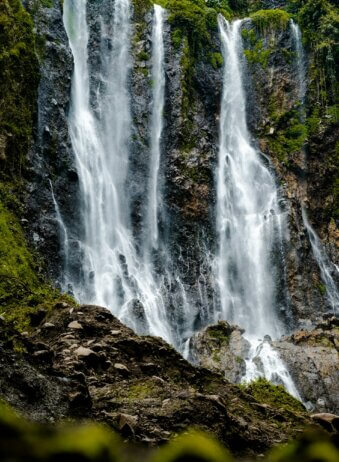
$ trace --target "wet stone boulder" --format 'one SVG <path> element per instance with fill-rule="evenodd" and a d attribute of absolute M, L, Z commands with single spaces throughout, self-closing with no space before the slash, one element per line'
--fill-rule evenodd
<path fill-rule="evenodd" d="M 308 402 L 310 407 L 321 413 L 327 412 L 339 414 L 339 357 L 338 353 L 339 343 L 339 319 L 332 317 L 321 322 L 312 331 L 301 330 L 288 337 L 284 337 L 280 340 L 273 343 L 274 348 L 278 351 L 281 357 L 287 366 L 298 389 L 305 402 Z"/>
<path fill-rule="evenodd" d="M 212 370 L 218 371 L 223 373 L 226 379 L 233 383 L 240 383 L 246 371 L 245 359 L 248 354 L 250 348 L 250 344 L 243 336 L 244 330 L 225 321 L 221 321 L 216 325 L 210 326 L 193 336 L 191 342 L 191 346 L 193 359 L 202 366 Z"/>

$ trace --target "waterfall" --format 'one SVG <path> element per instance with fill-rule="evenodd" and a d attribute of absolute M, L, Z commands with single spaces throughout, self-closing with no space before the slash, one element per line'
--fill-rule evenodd
<path fill-rule="evenodd" d="M 115 0 L 112 24 L 102 30 L 102 57 L 101 81 L 97 93 L 97 109 L 94 114 L 90 99 L 91 70 L 88 63 L 88 51 L 89 33 L 86 14 L 87 0 L 64 0 L 64 22 L 74 60 L 74 72 L 72 84 L 71 107 L 69 117 L 69 129 L 79 176 L 82 200 L 84 236 L 78 239 L 83 256 L 82 271 L 83 277 L 72 284 L 75 297 L 82 303 L 92 303 L 108 307 L 124 322 L 139 332 L 161 336 L 170 343 L 174 343 L 168 322 L 161 290 L 154 276 L 152 262 L 145 262 L 140 256 L 133 236 L 128 186 L 129 158 L 129 144 L 132 128 L 128 82 L 131 66 L 131 0 Z M 153 112 L 154 126 L 152 133 L 152 156 L 158 156 L 162 124 L 157 119 L 160 113 L 156 107 Z M 158 48 L 159 57 L 154 57 L 154 72 L 158 73 L 161 81 L 153 83 L 158 92 L 157 98 L 161 99 L 163 90 L 162 73 L 157 67 L 162 58 Z M 154 188 L 156 195 L 159 158 L 154 160 L 156 167 L 152 168 L 150 201 L 154 201 Z M 161 11 L 156 7 L 154 40 L 160 40 L 161 24 Z M 154 236 L 155 219 L 151 229 Z M 72 280 L 72 274 L 67 278 Z"/>
<path fill-rule="evenodd" d="M 60 239 L 62 243 L 62 251 L 64 255 L 64 268 L 67 269 L 68 263 L 68 258 L 69 248 L 68 250 L 69 243 L 69 239 L 67 229 L 64 223 L 60 210 L 59 206 L 56 200 L 51 180 L 49 180 L 51 191 L 52 200 L 54 207 L 57 221 L 60 233 Z"/>
<path fill-rule="evenodd" d="M 306 82 L 306 59 L 304 49 L 302 43 L 302 37 L 301 33 L 300 28 L 292 19 L 291 22 L 291 27 L 292 35 L 296 52 L 296 60 L 298 80 L 298 86 L 300 102 L 302 107 L 304 106 L 307 89 Z"/>
<path fill-rule="evenodd" d="M 321 276 L 325 286 L 328 300 L 335 314 L 339 309 L 339 291 L 335 279 L 335 275 L 338 279 L 339 270 L 338 267 L 331 262 L 326 253 L 324 246 L 309 222 L 306 210 L 302 206 L 302 214 L 303 222 L 309 238 L 314 257 L 319 267 Z M 302 43 L 302 36 L 299 26 L 291 19 L 291 26 L 296 52 L 296 59 L 298 78 L 299 97 L 300 99 L 302 115 L 302 122 L 305 123 L 305 100 L 307 88 L 306 85 L 306 61 L 304 49 Z"/>
<path fill-rule="evenodd" d="M 146 233 L 145 242 L 150 249 L 157 249 L 159 244 L 158 216 L 161 205 L 161 197 L 159 187 L 159 174 L 161 154 L 161 138 L 163 127 L 163 116 L 165 89 L 164 54 L 163 26 L 164 22 L 164 14 L 165 10 L 159 5 L 154 5 L 154 16 L 152 38 L 152 71 L 153 95 L 151 125 L 151 137 L 150 141 L 151 147 L 150 176 L 147 206 L 147 222 L 145 228 Z"/>
<path fill-rule="evenodd" d="M 250 380 L 263 374 L 270 380 L 283 383 L 290 393 L 298 395 L 288 372 L 276 352 L 272 349 L 266 335 L 276 339 L 283 334 L 283 327 L 276 308 L 278 304 L 277 282 L 279 269 L 278 260 L 282 258 L 281 252 L 284 223 L 284 215 L 279 206 L 279 201 L 275 179 L 251 141 L 246 119 L 246 100 L 243 86 L 242 45 L 241 28 L 243 21 L 237 20 L 231 24 L 220 15 L 218 19 L 224 62 L 224 76 L 220 123 L 220 142 L 217 172 L 217 229 L 219 237 L 219 246 L 217 258 L 217 276 L 221 300 L 221 311 L 217 317 L 232 321 L 244 328 L 251 347 L 247 364 L 247 379 Z"/>
<path fill-rule="evenodd" d="M 308 234 L 314 257 L 320 269 L 321 277 L 325 286 L 328 300 L 335 314 L 339 312 L 339 290 L 335 278 L 339 280 L 339 268 L 331 262 L 327 255 L 324 247 L 320 239 L 309 222 L 306 210 L 302 207 L 302 214 L 303 222 Z"/>

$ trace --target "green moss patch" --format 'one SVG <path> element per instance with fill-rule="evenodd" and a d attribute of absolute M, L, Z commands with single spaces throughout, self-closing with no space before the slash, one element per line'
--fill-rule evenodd
<path fill-rule="evenodd" d="M 33 116 L 35 105 L 39 75 L 37 58 L 35 52 L 35 39 L 33 31 L 33 24 L 30 16 L 23 7 L 20 0 L 1 0 L 0 5 L 0 154 L 1 178 L 6 174 L 15 175 L 20 175 L 24 164 L 27 151 L 32 135 Z"/>
<path fill-rule="evenodd" d="M 217 325 L 211 326 L 206 329 L 206 334 L 211 338 L 215 339 L 222 345 L 228 345 L 230 340 L 230 336 L 232 332 L 232 328 L 225 322 L 219 322 Z"/>
<path fill-rule="evenodd" d="M 290 19 L 290 14 L 283 10 L 279 9 L 274 9 L 270 10 L 260 10 L 254 13 L 250 16 L 254 25 L 258 30 L 258 31 L 266 33 L 266 32 L 278 30 L 282 30 L 286 29 Z"/>
<path fill-rule="evenodd" d="M 38 257 L 31 252 L 27 246 L 24 235 L 18 218 L 0 202 L 0 310 L 5 316 L 6 320 L 10 321 L 17 330 L 22 331 L 29 329 L 30 323 L 30 315 L 36 311 L 38 307 L 43 307 L 49 310 L 56 302 L 64 300 L 73 302 L 69 297 L 62 295 L 45 282 L 43 276 L 39 274 L 41 263 Z"/>
<path fill-rule="evenodd" d="M 294 412 L 305 412 L 305 409 L 302 403 L 288 393 L 283 386 L 279 385 L 279 386 L 274 385 L 265 379 L 261 378 L 247 385 L 243 386 L 244 391 L 252 396 L 257 402 L 262 403 L 268 404 L 274 408 L 281 410 L 288 410 Z"/>

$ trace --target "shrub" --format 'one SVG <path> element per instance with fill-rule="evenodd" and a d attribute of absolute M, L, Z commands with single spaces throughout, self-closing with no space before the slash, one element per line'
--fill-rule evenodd
<path fill-rule="evenodd" d="M 278 30 L 282 30 L 286 29 L 290 19 L 290 14 L 283 10 L 279 9 L 275 9 L 273 10 L 260 10 L 252 14 L 251 17 L 252 21 L 255 26 L 260 32 L 264 32 Z"/>

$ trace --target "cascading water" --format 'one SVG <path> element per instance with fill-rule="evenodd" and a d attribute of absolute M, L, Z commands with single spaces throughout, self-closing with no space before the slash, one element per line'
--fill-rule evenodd
<path fill-rule="evenodd" d="M 334 314 L 339 312 L 339 292 L 336 280 L 339 281 L 339 268 L 331 262 L 327 255 L 323 245 L 320 239 L 309 222 L 306 210 L 302 207 L 302 214 L 304 225 L 307 231 L 311 245 L 314 257 L 320 269 L 320 273 L 324 284 L 325 285 L 328 301 L 333 310 Z"/>
<path fill-rule="evenodd" d="M 307 213 L 304 207 L 302 207 L 302 214 L 303 222 L 308 234 L 314 257 L 320 269 L 320 273 L 326 289 L 328 301 L 334 312 L 337 313 L 339 309 L 339 292 L 335 278 L 336 279 L 339 275 L 339 268 L 331 262 L 327 255 L 323 245 L 321 241 L 312 227 L 308 219 Z M 301 107 L 301 121 L 305 124 L 305 101 L 307 88 L 306 85 L 306 59 L 304 49 L 302 43 L 302 36 L 299 26 L 291 19 L 291 26 L 296 52 L 296 58 L 298 74 L 298 79 L 299 95 Z"/>
<path fill-rule="evenodd" d="M 60 230 L 60 238 L 62 251 L 64 254 L 64 268 L 68 268 L 68 255 L 69 239 L 67 229 L 65 225 L 61 214 L 60 209 L 55 197 L 53 187 L 51 180 L 49 180 L 51 190 L 51 194 L 54 207 L 59 230 Z"/>
<path fill-rule="evenodd" d="M 241 31 L 242 21 L 238 20 L 230 24 L 220 15 L 218 20 L 225 64 L 224 69 L 224 83 L 221 107 L 220 128 L 220 141 L 217 177 L 217 228 L 219 235 L 219 251 L 217 257 L 217 276 L 221 300 L 221 312 L 217 313 L 218 317 L 234 322 L 246 330 L 246 336 L 251 346 L 247 363 L 246 379 L 251 380 L 263 374 L 270 380 L 282 382 L 292 395 L 298 396 L 290 376 L 278 355 L 271 347 L 268 341 L 263 341 L 266 334 L 275 339 L 283 334 L 283 327 L 276 310 L 277 302 L 276 284 L 278 268 L 275 259 L 281 258 L 281 238 L 284 226 L 284 213 L 280 210 L 277 189 L 273 175 L 263 162 L 258 151 L 252 146 L 246 120 L 246 103 L 243 85 L 243 72 L 241 58 L 243 54 Z"/>
<path fill-rule="evenodd" d="M 296 60 L 298 80 L 298 86 L 300 102 L 302 107 L 304 106 L 307 88 L 306 83 L 306 59 L 304 49 L 302 43 L 302 37 L 300 27 L 291 19 L 291 25 L 292 35 L 296 52 Z"/>
<path fill-rule="evenodd" d="M 158 249 L 159 243 L 159 231 L 158 227 L 159 213 L 162 201 L 159 189 L 159 175 L 161 155 L 161 138 L 163 127 L 163 117 L 165 86 L 164 57 L 164 44 L 163 35 L 164 15 L 165 11 L 160 5 L 154 5 L 154 17 L 152 39 L 153 46 L 152 61 L 153 100 L 152 105 L 151 132 L 151 151 L 150 174 L 147 208 L 147 220 L 145 228 L 145 243 L 149 250 L 154 249 Z"/>
<path fill-rule="evenodd" d="M 114 1 L 113 23 L 110 27 L 109 45 L 102 49 L 102 63 L 100 88 L 97 93 L 97 110 L 94 115 L 90 100 L 90 69 L 88 63 L 88 48 L 89 34 L 86 15 L 86 0 L 64 0 L 64 22 L 74 59 L 74 72 L 72 86 L 72 99 L 69 120 L 69 128 L 79 176 L 83 203 L 83 218 L 85 233 L 83 240 L 79 243 L 83 254 L 83 279 L 72 284 L 75 297 L 82 302 L 93 303 L 108 307 L 123 321 L 138 331 L 159 335 L 169 342 L 173 343 L 161 292 L 152 272 L 153 268 L 150 262 L 145 263 L 138 253 L 132 232 L 130 202 L 126 184 L 129 165 L 129 142 L 132 126 L 129 93 L 127 83 L 131 65 L 130 47 L 131 37 L 131 9 L 130 0 L 118 0 Z M 156 133 L 152 134 L 152 152 L 157 156 L 162 125 L 153 127 Z M 154 200 L 154 192 L 157 173 L 156 168 L 152 175 L 150 200 Z M 155 25 L 157 39 L 161 21 L 161 13 L 156 8 Z M 162 98 L 163 84 L 155 82 L 155 88 L 159 90 L 158 99 Z M 154 69 L 158 65 L 157 58 L 154 59 Z M 101 42 L 108 43 L 106 35 Z M 104 27 L 102 34 L 108 33 Z M 155 217 L 152 232 L 156 225 Z"/>

